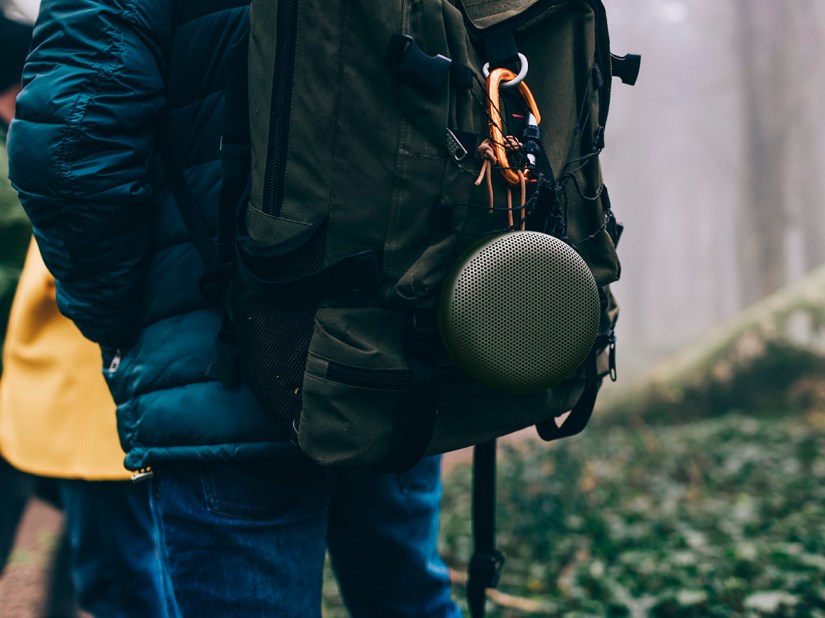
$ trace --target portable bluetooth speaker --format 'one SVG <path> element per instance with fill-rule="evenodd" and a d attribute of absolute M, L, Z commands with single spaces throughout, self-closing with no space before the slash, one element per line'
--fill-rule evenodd
<path fill-rule="evenodd" d="M 488 386 L 511 394 L 525 394 L 549 388 L 569 377 L 583 362 L 592 348 L 599 329 L 600 303 L 597 285 L 589 268 L 575 250 L 558 238 L 538 232 L 516 231 L 485 240 L 469 249 L 457 262 L 447 276 L 439 301 L 439 330 L 446 348 L 455 363 L 471 377 Z"/>

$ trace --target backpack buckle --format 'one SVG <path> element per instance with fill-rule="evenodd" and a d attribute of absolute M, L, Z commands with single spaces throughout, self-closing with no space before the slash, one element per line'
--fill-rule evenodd
<path fill-rule="evenodd" d="M 393 34 L 388 45 L 384 59 L 384 66 L 394 72 L 407 74 L 415 77 L 421 83 L 432 90 L 440 89 L 445 83 L 450 72 L 452 60 L 440 54 L 429 56 L 422 50 L 413 37 L 409 35 Z"/>
<path fill-rule="evenodd" d="M 620 79 L 624 83 L 630 85 L 635 85 L 640 71 L 641 56 L 637 54 L 628 54 L 620 56 L 611 53 L 611 68 L 612 74 Z"/>

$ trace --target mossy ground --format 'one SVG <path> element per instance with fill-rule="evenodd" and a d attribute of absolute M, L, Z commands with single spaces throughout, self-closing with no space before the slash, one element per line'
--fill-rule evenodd
<path fill-rule="evenodd" d="M 800 616 L 825 616 L 825 452 L 825 413 L 750 415 L 742 412 L 684 425 L 661 427 L 593 427 L 584 434 L 553 446 L 531 442 L 502 448 L 499 469 L 498 543 L 508 556 L 500 590 L 533 601 L 535 612 L 493 607 L 490 616 L 554 615 L 575 616 Z M 470 553 L 469 522 L 469 467 L 460 467 L 446 478 L 442 532 L 443 555 L 452 566 L 461 568 Z"/>
<path fill-rule="evenodd" d="M 490 601 L 488 615 L 493 618 L 525 616 L 614 617 L 825 617 L 825 451 L 825 411 L 790 414 L 776 411 L 754 415 L 741 411 L 689 424 L 652 427 L 637 422 L 634 426 L 600 425 L 597 420 L 584 434 L 553 445 L 530 441 L 499 447 L 497 541 L 507 558 L 496 602 Z M 444 477 L 441 553 L 454 571 L 463 572 L 471 551 L 470 522 L 470 466 L 461 464 Z M 345 616 L 329 577 L 325 614 L 329 618 Z M 463 603 L 464 588 L 456 583 L 455 596 Z"/>

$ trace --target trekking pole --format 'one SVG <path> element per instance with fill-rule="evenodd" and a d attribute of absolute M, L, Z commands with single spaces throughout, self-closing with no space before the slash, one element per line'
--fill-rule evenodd
<path fill-rule="evenodd" d="M 468 568 L 467 599 L 472 618 L 483 618 L 485 613 L 486 589 L 497 587 L 505 559 L 503 554 L 495 548 L 495 476 L 496 442 L 494 438 L 493 440 L 474 446 L 473 463 L 472 525 L 474 542 L 474 552 Z"/>

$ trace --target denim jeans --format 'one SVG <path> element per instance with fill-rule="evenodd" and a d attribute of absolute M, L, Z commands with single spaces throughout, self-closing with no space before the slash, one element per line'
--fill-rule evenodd
<path fill-rule="evenodd" d="M 66 518 L 66 527 L 70 548 L 71 574 L 79 606 L 97 618 L 162 618 L 166 615 L 162 591 L 162 583 L 149 501 L 148 487 L 134 484 L 130 481 L 93 481 L 58 479 L 58 484 Z"/>
<path fill-rule="evenodd" d="M 460 618 L 461 612 L 451 599 L 448 571 L 436 552 L 440 495 L 440 457 L 426 459 L 404 474 L 383 474 L 367 469 L 328 470 L 297 457 L 288 461 L 269 462 L 183 463 L 156 466 L 153 480 L 152 503 L 158 532 L 170 616 L 193 618 L 202 616 L 311 618 L 320 616 L 323 566 L 327 547 L 346 607 L 357 618 Z"/>
<path fill-rule="evenodd" d="M 0 458 L 0 508 L 0 574 L 2 574 L 7 561 L 15 542 L 19 523 L 34 486 L 34 477 L 20 471 L 13 467 L 4 459 Z"/>

